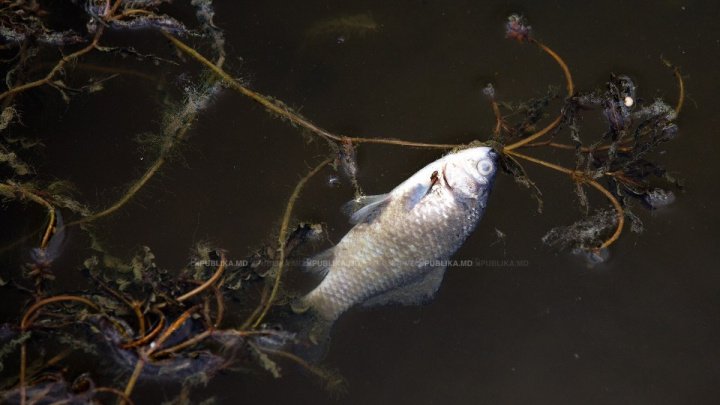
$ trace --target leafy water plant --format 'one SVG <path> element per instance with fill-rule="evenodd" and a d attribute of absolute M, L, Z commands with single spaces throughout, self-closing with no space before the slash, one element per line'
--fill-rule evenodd
<path fill-rule="evenodd" d="M 3 400 L 17 402 L 89 400 L 115 395 L 120 402 L 130 403 L 138 380 L 178 382 L 182 386 L 179 399 L 221 370 L 253 364 L 277 377 L 281 375 L 280 359 L 297 364 L 317 376 L 331 389 L 340 390 L 344 384 L 337 374 L 285 350 L 289 346 L 302 344 L 295 332 L 282 328 L 275 318 L 282 319 L 288 296 L 282 285 L 292 253 L 322 231 L 321 225 L 297 224 L 292 212 L 306 185 L 325 168 L 333 167 L 349 178 L 359 196 L 362 192 L 357 179 L 356 149 L 367 143 L 404 147 L 452 150 L 486 144 L 501 152 L 504 170 L 533 193 L 541 211 L 543 198 L 521 162 L 532 163 L 560 172 L 574 183 L 578 201 L 586 215 L 571 225 L 550 230 L 542 240 L 549 245 L 586 252 L 595 260 L 607 258 L 607 248 L 618 240 L 628 219 L 635 231 L 643 228 L 631 204 L 635 200 L 652 209 L 672 202 L 679 180 L 652 160 L 652 150 L 678 136 L 676 120 L 684 101 L 684 85 L 679 69 L 670 65 L 680 87 L 679 101 L 673 108 L 661 100 L 642 101 L 630 76 L 612 76 L 604 89 L 585 92 L 576 91 L 568 65 L 556 52 L 534 37 L 531 29 L 520 15 L 510 16 L 506 26 L 508 38 L 534 45 L 557 62 L 565 77 L 565 94 L 558 114 L 538 130 L 550 105 L 560 97 L 553 88 L 543 97 L 519 103 L 500 102 L 492 84 L 483 91 L 497 120 L 487 140 L 468 140 L 467 144 L 422 143 L 390 138 L 368 138 L 332 133 L 291 109 L 284 103 L 250 88 L 223 68 L 226 59 L 224 34 L 213 22 L 214 12 L 211 0 L 192 0 L 198 24 L 194 29 L 180 19 L 159 12 L 165 0 L 133 1 L 76 1 L 86 25 L 83 30 L 51 27 L 44 17 L 53 11 L 33 0 L 19 0 L 0 8 L 2 52 L 9 55 L 5 89 L 1 94 L 0 130 L 5 134 L 21 119 L 24 93 L 41 88 L 53 88 L 69 103 L 76 94 L 101 91 L 104 78 L 70 86 L 72 68 L 86 68 L 78 60 L 93 53 L 110 52 L 156 63 L 181 64 L 176 60 L 143 54 L 133 47 L 107 45 L 105 33 L 138 30 L 161 33 L 176 48 L 208 70 L 184 81 L 181 98 L 168 109 L 160 132 L 142 137 L 148 150 L 154 150 L 154 159 L 120 197 L 106 208 L 92 210 L 77 200 L 63 183 L 47 182 L 22 158 L 33 143 L 6 136 L 0 143 L 1 195 L 5 202 L 32 202 L 48 213 L 41 230 L 18 238 L 2 251 L 10 251 L 33 237 L 39 240 L 14 287 L 32 297 L 18 314 L 18 322 L 0 325 L 0 363 L 17 353 L 19 371 L 2 380 Z M 222 249 L 205 243 L 194 248 L 192 264 L 176 272 L 158 267 L 152 249 L 143 246 L 130 260 L 117 259 L 96 242 L 82 266 L 92 288 L 74 293 L 53 291 L 54 263 L 62 248 L 67 227 L 81 227 L 95 242 L 92 224 L 117 212 L 133 199 L 179 150 L 192 126 L 223 88 L 229 88 L 259 103 L 271 114 L 328 143 L 328 153 L 294 187 L 283 214 L 275 243 L 252 252 L 241 264 L 231 263 Z M 70 378 L 50 371 L 58 364 L 71 364 L 76 350 L 117 366 L 121 371 L 103 387 L 100 376 Z M 380 26 L 369 14 L 330 22 L 315 29 L 320 35 L 348 28 L 372 33 Z M 76 50 L 60 56 L 45 74 L 31 78 L 29 64 L 41 52 L 57 51 L 66 46 Z M 574 168 L 543 160 L 521 151 L 541 148 L 565 150 L 574 154 Z M 589 135 L 581 131 L 580 118 L 587 113 L 599 114 L 606 127 L 601 134 Z M 241 302 L 247 313 L 245 319 L 228 323 L 225 309 L 230 299 Z M 608 201 L 609 207 L 591 209 L 586 189 L 589 185 Z M 53 351 L 35 343 L 40 339 L 60 341 L 73 350 Z M 202 55 L 189 41 L 198 41 L 212 50 L 214 62 Z M 95 66 L 90 70 L 118 75 L 129 72 Z M 259 297 L 251 294 L 259 286 Z"/>

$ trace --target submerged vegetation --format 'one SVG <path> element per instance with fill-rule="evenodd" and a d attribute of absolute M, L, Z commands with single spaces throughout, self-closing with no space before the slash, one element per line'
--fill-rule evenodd
<path fill-rule="evenodd" d="M 2 48 L 6 87 L 0 94 L 0 168 L 2 175 L 0 194 L 5 204 L 30 203 L 47 212 L 47 221 L 39 232 L 17 236 L 16 241 L 1 248 L 4 253 L 33 242 L 29 263 L 0 279 L 4 289 L 14 288 L 30 297 L 13 322 L 0 325 L 0 385 L 4 402 L 21 403 L 104 400 L 116 396 L 120 403 L 130 403 L 138 380 L 177 382 L 180 393 L 175 403 L 187 402 L 190 388 L 206 382 L 220 370 L 256 365 L 278 378 L 281 374 L 280 361 L 295 362 L 334 390 L 342 389 L 342 379 L 334 372 L 309 362 L 287 348 L 303 346 L 296 332 L 280 326 L 290 299 L 282 283 L 288 260 L 296 249 L 323 232 L 319 225 L 296 223 L 293 209 L 308 181 L 329 165 L 348 178 L 359 195 L 355 149 L 364 144 L 452 150 L 485 143 L 501 152 L 504 170 L 533 194 L 542 210 L 543 193 L 527 175 L 523 164 L 533 163 L 558 172 L 575 184 L 577 201 L 586 215 L 573 224 L 552 229 L 542 240 L 550 245 L 587 253 L 594 261 L 607 258 L 607 248 L 619 239 L 628 220 L 633 231 L 642 230 L 635 202 L 652 209 L 672 202 L 679 181 L 652 160 L 651 151 L 679 134 L 675 119 L 683 107 L 684 91 L 680 71 L 666 62 L 679 83 L 680 95 L 674 108 L 661 100 L 641 100 L 630 76 L 612 76 L 603 90 L 577 92 L 568 66 L 556 52 L 535 38 L 522 17 L 513 14 L 507 22 L 507 37 L 536 46 L 556 61 L 566 77 L 564 98 L 551 89 L 545 97 L 520 103 L 499 102 L 491 84 L 483 90 L 497 121 L 488 140 L 468 140 L 468 145 L 421 143 L 389 138 L 366 138 L 332 133 L 299 114 L 280 101 L 253 90 L 224 68 L 226 57 L 224 33 L 213 23 L 214 11 L 211 0 L 192 0 L 196 22 L 185 22 L 164 13 L 165 0 L 130 1 L 76 0 L 72 10 L 86 22 L 82 29 L 52 26 L 50 17 L 54 11 L 33 0 L 4 1 L 0 9 Z M 117 259 L 98 242 L 91 224 L 118 211 L 131 201 L 178 151 L 193 124 L 223 88 L 232 89 L 262 105 L 269 113 L 328 143 L 328 153 L 295 186 L 282 217 L 275 244 L 251 253 L 240 263 L 229 261 L 221 246 L 196 245 L 190 265 L 176 273 L 157 267 L 152 249 L 143 246 L 131 260 Z M 180 52 L 207 70 L 197 75 L 185 74 L 182 96 L 168 109 L 160 132 L 142 137 L 145 147 L 155 152 L 153 161 L 115 202 L 104 208 L 94 209 L 76 199 L 65 182 L 49 182 L 21 157 L 32 153 L 33 141 L 12 136 L 12 127 L 23 122 L 24 94 L 39 88 L 54 88 L 67 103 L 80 94 L 102 91 L 104 82 L 127 71 L 81 65 L 80 59 L 92 53 L 112 53 L 156 64 L 191 63 L 178 56 L 171 59 L 142 53 L 131 46 L 106 43 L 107 32 L 159 32 Z M 53 263 L 60 255 L 68 227 L 81 227 L 92 242 L 81 268 L 91 287 L 81 292 L 56 291 Z M 341 35 L 349 29 L 361 36 L 380 28 L 369 13 L 321 23 L 310 29 L 308 36 Z M 542 148 L 564 150 L 575 157 L 573 168 L 532 156 L 529 151 Z M 85 355 L 110 363 L 108 376 L 89 375 L 72 368 Z M 583 114 L 599 114 L 607 129 L 601 134 L 588 134 L 580 128 Z M 247 307 L 247 318 L 228 323 L 225 310 L 229 299 Z M 107 76 L 76 84 L 71 74 L 84 67 Z M 42 74 L 30 68 L 38 58 L 56 54 L 57 60 Z M 563 106 L 550 122 L 541 126 L 551 102 L 560 98 Z M 607 207 L 591 208 L 588 189 L 607 199 Z"/>

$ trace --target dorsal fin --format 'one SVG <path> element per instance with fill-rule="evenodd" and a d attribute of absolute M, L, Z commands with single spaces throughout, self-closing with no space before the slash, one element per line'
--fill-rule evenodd
<path fill-rule="evenodd" d="M 349 215 L 351 224 L 357 224 L 363 222 L 370 222 L 380 214 L 383 209 L 390 201 L 390 193 L 385 194 L 368 196 L 363 196 L 350 201 L 343 206 L 342 211 Z"/>

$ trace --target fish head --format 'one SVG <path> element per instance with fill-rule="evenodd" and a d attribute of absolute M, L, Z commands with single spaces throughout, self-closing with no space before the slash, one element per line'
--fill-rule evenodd
<path fill-rule="evenodd" d="M 498 154 L 490 147 L 473 147 L 447 156 L 443 159 L 440 176 L 444 187 L 456 198 L 463 200 L 468 199 L 474 199 L 485 201 L 494 181 L 498 160 Z"/>

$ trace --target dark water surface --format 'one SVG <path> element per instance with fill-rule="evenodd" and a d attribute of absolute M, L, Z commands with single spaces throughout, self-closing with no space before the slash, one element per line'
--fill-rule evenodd
<path fill-rule="evenodd" d="M 663 56 L 682 68 L 689 95 L 679 121 L 681 137 L 665 146 L 657 159 L 686 179 L 686 190 L 665 210 L 639 211 L 646 228 L 641 235 L 625 232 L 607 262 L 589 269 L 582 260 L 544 246 L 539 238 L 551 227 L 579 219 L 572 184 L 562 175 L 531 165 L 525 166 L 544 193 L 545 211 L 539 215 L 528 192 L 506 175 L 499 175 L 483 221 L 455 258 L 475 260 L 476 266 L 450 269 L 435 300 L 423 307 L 393 307 L 350 311 L 336 323 L 325 364 L 340 371 L 349 384 L 341 403 L 605 403 L 650 404 L 717 403 L 720 391 L 720 274 L 717 262 L 718 234 L 719 116 L 716 105 L 720 87 L 720 3 L 669 0 L 650 2 L 359 1 L 218 2 L 216 22 L 228 38 L 228 62 L 254 89 L 280 99 L 329 131 L 357 136 L 392 137 L 423 142 L 460 143 L 487 138 L 495 122 L 481 88 L 493 81 L 500 100 L 519 101 L 543 95 L 549 85 L 564 85 L 558 65 L 535 47 L 504 40 L 503 24 L 512 11 L 527 15 L 537 37 L 561 54 L 571 68 L 577 89 L 587 91 L 602 85 L 612 73 L 631 75 L 641 98 L 661 97 L 673 106 L 677 96 L 676 80 L 659 59 Z M 300 176 L 324 157 L 323 143 L 309 144 L 298 129 L 268 115 L 265 110 L 227 89 L 197 122 L 181 162 L 173 161 L 124 209 L 101 223 L 101 232 L 116 255 L 129 255 L 138 244 L 151 246 L 162 268 L 185 266 L 190 247 L 199 240 L 209 240 L 240 258 L 275 237 L 285 203 Z M 145 80 L 124 77 L 108 83 L 105 91 L 65 104 L 43 92 L 52 101 L 37 99 L 39 125 L 26 121 L 26 131 L 43 138 L 46 148 L 36 164 L 40 172 L 76 183 L 83 200 L 97 207 L 112 201 L 146 167 L 133 136 L 160 127 L 161 97 Z M 288 364 L 281 380 L 265 374 L 224 373 L 194 393 L 196 399 L 214 396 L 222 403 L 337 403 L 313 378 Z M 368 194 L 384 193 L 441 154 L 433 151 L 365 144 L 358 149 L 361 185 Z M 312 181 L 298 202 L 294 219 L 327 223 L 334 241 L 350 228 L 338 207 L 353 196 L 350 187 L 328 187 L 329 169 Z M 379 24 L 376 31 L 308 35 L 313 26 L 329 19 L 366 13 Z M 3 229 L 28 230 L 40 222 L 33 209 L 9 208 L 3 219 Z M 141 381 L 135 394 L 136 403 L 155 403 L 174 394 Z M 17 294 L 4 287 L 3 321 L 17 316 Z M 71 255 L 62 258 L 70 287 L 80 259 Z M 140 36 L 166 53 L 165 40 Z M 550 160 L 567 152 L 541 152 Z M 497 244 L 496 228 L 508 236 Z"/>

